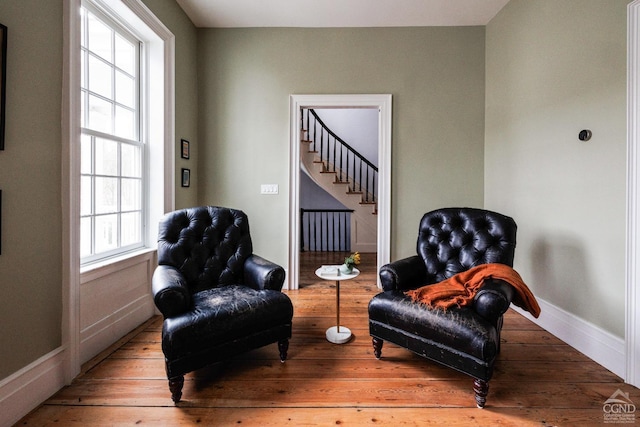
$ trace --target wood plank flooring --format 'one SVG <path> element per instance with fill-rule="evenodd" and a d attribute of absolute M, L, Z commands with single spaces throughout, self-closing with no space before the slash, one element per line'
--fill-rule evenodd
<path fill-rule="evenodd" d="M 161 317 L 153 318 L 83 367 L 83 373 L 69 386 L 61 390 L 16 425 L 27 426 L 116 426 L 133 425 L 172 426 L 184 425 L 241 426 L 432 426 L 595 426 L 604 424 L 603 403 L 619 389 L 640 407 L 640 391 L 575 350 L 512 310 L 506 314 L 502 336 L 502 349 L 490 387 L 486 409 L 475 408 L 471 378 L 424 359 L 392 344 L 385 343 L 382 360 L 375 360 L 368 331 L 367 303 L 377 292 L 374 254 L 363 254 L 360 277 L 341 284 L 341 324 L 350 328 L 354 336 L 347 344 L 337 345 L 325 341 L 325 329 L 335 325 L 335 282 L 318 279 L 313 273 L 318 265 L 343 262 L 344 254 L 308 254 L 301 254 L 300 290 L 287 291 L 294 305 L 294 325 L 287 363 L 280 363 L 276 344 L 253 351 L 226 363 L 215 365 L 186 376 L 182 402 L 176 407 L 170 398 L 160 345 Z M 640 424 L 640 410 L 635 421 Z"/>

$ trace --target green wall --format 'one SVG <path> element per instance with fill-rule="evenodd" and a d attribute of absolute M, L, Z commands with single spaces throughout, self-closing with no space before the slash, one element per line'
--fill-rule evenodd
<path fill-rule="evenodd" d="M 176 210 L 197 205 L 197 182 L 198 170 L 197 163 L 199 140 L 197 129 L 198 117 L 198 80 L 196 75 L 197 53 L 197 33 L 196 29 L 184 12 L 174 0 L 142 0 L 156 16 L 159 20 L 165 24 L 175 37 L 175 159 L 175 202 Z M 182 159 L 180 155 L 180 139 L 185 139 L 190 142 L 191 151 L 189 160 Z M 181 168 L 187 168 L 191 170 L 191 186 L 187 188 L 181 187 Z"/>
<path fill-rule="evenodd" d="M 8 27 L 7 84 L 5 150 L 0 152 L 0 188 L 2 192 L 2 253 L 0 257 L 0 326 L 0 379 L 60 346 L 62 309 L 61 262 L 62 229 L 61 180 L 62 1 L 16 0 L 3 0 L 0 4 L 0 22 Z"/>
<path fill-rule="evenodd" d="M 624 337 L 625 275 L 626 63 L 626 0 L 512 0 L 487 27 L 486 133 L 485 150 L 485 206 L 514 216 L 519 224 L 519 240 L 515 265 L 538 297 L 619 337 Z M 588 142 L 578 141 L 578 132 L 583 129 L 591 129 L 594 137 Z"/>
<path fill-rule="evenodd" d="M 2 253 L 0 257 L 0 326 L 0 379 L 5 378 L 61 345 L 62 294 L 62 237 L 61 166 L 62 140 L 61 120 L 62 88 L 63 4 L 63 0 L 1 0 L 0 5 L 0 22 L 8 27 L 7 89 L 5 150 L 0 152 L 0 188 L 2 192 Z M 180 137 L 192 140 L 195 155 L 198 141 L 197 126 L 196 29 L 174 0 L 145 0 L 148 6 L 176 36 L 176 151 Z M 196 188 L 181 189 L 177 180 L 176 207 L 186 207 L 196 203 Z M 196 169 L 196 160 L 184 161 L 177 155 L 176 168 L 189 167 Z"/>
<path fill-rule="evenodd" d="M 424 212 L 438 207 L 456 205 L 483 206 L 484 84 L 484 27 L 441 27 L 436 28 L 282 29 L 278 28 L 228 29 L 199 29 L 199 137 L 204 142 L 199 153 L 198 201 L 204 204 L 217 204 L 241 208 L 250 216 L 255 252 L 286 266 L 288 248 L 289 94 L 393 94 L 392 186 L 392 258 L 414 253 L 419 219 Z M 262 183 L 280 185 L 280 195 L 260 196 L 259 190 Z"/>

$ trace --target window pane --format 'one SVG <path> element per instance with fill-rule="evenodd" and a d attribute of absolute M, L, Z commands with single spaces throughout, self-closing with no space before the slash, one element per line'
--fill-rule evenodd
<path fill-rule="evenodd" d="M 113 79 L 112 74 L 113 68 L 104 62 L 93 56 L 89 56 L 89 90 L 105 97 L 109 99 L 113 99 Z"/>
<path fill-rule="evenodd" d="M 121 162 L 122 166 L 121 175 L 127 177 L 141 177 L 141 148 L 137 146 L 126 144 L 121 144 Z"/>
<path fill-rule="evenodd" d="M 113 31 L 107 26 L 100 21 L 92 14 L 88 12 L 88 44 L 91 51 L 108 61 L 113 62 L 112 54 L 113 48 L 112 50 Z"/>
<path fill-rule="evenodd" d="M 137 210 L 141 209 L 141 181 L 138 179 L 125 179 L 123 178 L 121 183 L 122 189 L 121 211 L 126 211 Z"/>
<path fill-rule="evenodd" d="M 118 198 L 117 192 L 118 182 L 118 178 L 111 178 L 95 177 L 95 213 L 98 214 L 117 212 L 117 202 Z"/>
<path fill-rule="evenodd" d="M 81 15 L 81 46 L 83 47 L 87 47 L 86 37 L 86 33 L 85 28 L 87 20 L 87 12 L 85 8 L 81 7 L 80 13 Z"/>
<path fill-rule="evenodd" d="M 140 79 L 139 74 L 140 60 L 140 43 L 131 31 L 120 25 L 118 16 L 107 16 L 98 10 L 82 8 L 79 18 L 82 24 L 80 49 L 81 59 L 81 119 L 82 133 L 80 143 L 81 169 L 80 186 L 81 256 L 84 263 L 117 254 L 121 248 L 143 245 L 143 221 L 146 214 L 144 189 L 146 185 L 144 166 L 145 147 L 140 139 L 140 113 L 139 109 Z"/>
<path fill-rule="evenodd" d="M 92 156 L 91 141 L 91 137 L 85 134 L 81 135 L 81 174 L 90 174 L 92 170 Z"/>
<path fill-rule="evenodd" d="M 118 103 L 122 104 L 131 108 L 135 108 L 135 83 L 134 79 L 127 75 L 119 71 L 116 71 L 116 84 L 115 99 Z"/>
<path fill-rule="evenodd" d="M 80 215 L 90 215 L 92 212 L 91 193 L 92 195 L 92 178 L 89 176 L 81 176 L 81 208 Z"/>
<path fill-rule="evenodd" d="M 129 139 L 136 139 L 135 130 L 135 119 L 134 112 L 125 108 L 116 105 L 115 130 L 115 134 L 118 136 Z"/>
<path fill-rule="evenodd" d="M 88 127 L 94 130 L 106 133 L 111 133 L 113 120 L 112 104 L 106 101 L 89 94 L 89 96 Z"/>
<path fill-rule="evenodd" d="M 109 175 L 116 176 L 118 173 L 118 143 L 114 141 L 104 139 L 96 138 L 95 145 L 95 167 L 97 175 Z"/>
<path fill-rule="evenodd" d="M 92 237 L 91 228 L 91 217 L 87 218 L 81 218 L 81 232 L 80 253 L 81 257 L 85 257 L 91 255 L 91 235 Z"/>
<path fill-rule="evenodd" d="M 86 77 L 86 67 L 87 55 L 86 51 L 82 51 L 81 56 L 81 88 L 87 88 Z"/>
<path fill-rule="evenodd" d="M 99 216 L 95 217 L 95 252 L 98 253 L 104 252 L 110 250 L 116 249 L 118 245 L 117 238 L 118 233 L 117 226 L 117 215 L 113 215 Z"/>
<path fill-rule="evenodd" d="M 124 71 L 131 75 L 135 75 L 135 56 L 136 50 L 134 45 L 130 42 L 121 37 L 120 35 L 116 34 L 115 41 L 115 54 L 116 56 L 115 61 L 115 65 L 120 68 Z"/>
<path fill-rule="evenodd" d="M 142 241 L 141 234 L 141 229 L 140 212 L 134 212 L 130 213 L 125 213 L 121 215 L 121 225 L 122 229 L 121 240 L 121 245 L 123 246 L 130 245 L 138 243 Z"/>
<path fill-rule="evenodd" d="M 81 116 L 80 118 L 82 127 L 89 127 L 87 121 L 86 123 L 86 118 L 87 118 L 85 113 L 86 111 L 86 107 L 87 103 L 86 100 L 87 94 L 83 89 L 81 92 Z"/>

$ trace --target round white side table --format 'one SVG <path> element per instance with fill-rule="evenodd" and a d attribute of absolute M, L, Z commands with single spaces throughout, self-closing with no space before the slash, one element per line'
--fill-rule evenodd
<path fill-rule="evenodd" d="M 357 268 L 353 268 L 352 272 L 348 274 L 341 272 L 337 275 L 331 274 L 326 274 L 325 266 L 316 269 L 315 274 L 320 278 L 326 280 L 335 280 L 336 286 L 336 326 L 330 327 L 326 332 L 326 337 L 328 341 L 337 344 L 342 344 L 347 342 L 351 338 L 352 334 L 348 328 L 340 325 L 340 281 L 352 279 L 358 276 L 360 272 Z M 329 266 L 339 269 L 340 266 Z"/>

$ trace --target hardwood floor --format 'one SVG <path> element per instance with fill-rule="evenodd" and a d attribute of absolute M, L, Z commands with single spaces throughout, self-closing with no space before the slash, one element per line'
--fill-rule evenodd
<path fill-rule="evenodd" d="M 619 389 L 629 395 L 630 400 L 640 407 L 640 390 L 626 384 L 619 378 L 512 310 L 506 314 L 502 336 L 502 349 L 490 387 L 486 409 L 475 408 L 471 378 L 424 359 L 387 342 L 381 360 L 375 360 L 368 331 L 367 303 L 377 293 L 375 255 L 363 254 L 360 277 L 341 284 L 341 324 L 350 328 L 354 336 L 348 344 L 338 345 L 325 341 L 325 330 L 335 324 L 335 283 L 317 279 L 313 272 L 318 265 L 343 262 L 344 254 L 330 254 L 328 259 L 316 254 L 302 254 L 300 290 L 287 292 L 294 304 L 294 325 L 287 363 L 279 363 L 277 345 L 273 344 L 224 363 L 186 375 L 182 402 L 175 407 L 170 398 L 160 345 L 161 318 L 155 317 L 83 367 L 83 372 L 70 386 L 63 389 L 17 424 L 27 426 L 199 425 L 288 426 L 342 425 L 349 426 L 376 425 L 380 426 L 429 425 L 464 426 L 587 426 L 604 424 L 603 404 Z M 640 424 L 640 411 L 634 417 Z"/>

